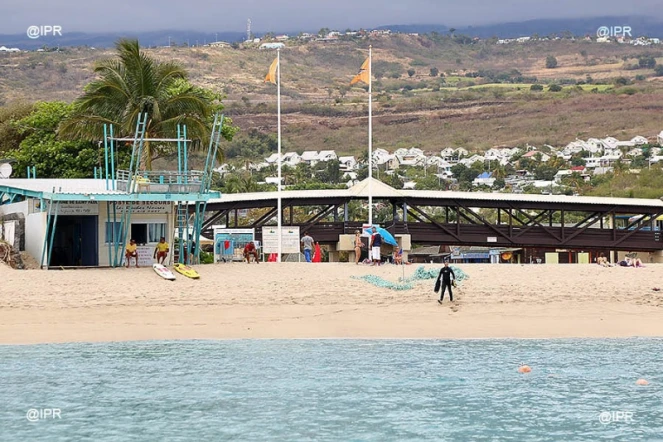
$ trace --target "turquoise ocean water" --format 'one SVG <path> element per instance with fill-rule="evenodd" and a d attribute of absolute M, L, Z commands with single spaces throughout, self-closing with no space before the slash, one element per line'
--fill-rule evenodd
<path fill-rule="evenodd" d="M 0 441 L 111 441 L 284 440 L 398 441 L 403 440 L 503 440 L 526 441 L 606 440 L 663 440 L 663 339 L 585 340 L 259 340 L 148 342 L 17 346 L 0 346 Z M 522 361 L 533 367 L 533 372 L 524 376 L 516 371 Z M 639 377 L 651 382 L 646 388 L 634 384 Z"/>

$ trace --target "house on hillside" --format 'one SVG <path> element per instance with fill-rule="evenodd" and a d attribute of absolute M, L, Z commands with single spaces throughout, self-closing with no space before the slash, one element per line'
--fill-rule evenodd
<path fill-rule="evenodd" d="M 400 166 L 400 162 L 396 156 L 392 154 L 389 155 L 381 157 L 377 160 L 374 161 L 377 166 L 384 166 L 384 170 L 397 170 Z"/>
<path fill-rule="evenodd" d="M 270 49 L 280 49 L 285 48 L 285 44 L 281 42 L 271 42 L 269 43 L 264 43 L 259 46 L 260 51 L 261 50 Z"/>
<path fill-rule="evenodd" d="M 320 162 L 326 162 L 336 160 L 338 159 L 336 152 L 333 150 L 323 150 L 318 153 L 317 161 Z"/>
<path fill-rule="evenodd" d="M 460 158 L 467 157 L 469 154 L 468 150 L 464 148 L 460 147 L 456 149 L 455 152 L 459 159 Z"/>
<path fill-rule="evenodd" d="M 425 165 L 426 157 L 422 150 L 414 147 L 409 149 L 399 149 L 393 154 L 398 158 L 400 165 L 405 166 L 422 166 Z"/>
<path fill-rule="evenodd" d="M 454 148 L 448 147 L 449 148 L 442 149 L 440 154 L 441 158 L 442 158 L 448 161 L 449 160 L 453 159 L 456 152 Z"/>
<path fill-rule="evenodd" d="M 384 163 L 386 158 L 390 157 L 391 155 L 389 152 L 384 149 L 380 148 L 378 148 L 373 150 L 372 157 L 372 161 L 377 164 L 382 164 Z"/>
<path fill-rule="evenodd" d="M 573 174 L 572 170 L 565 169 L 562 169 L 558 170 L 553 179 L 554 182 L 559 184 L 563 178 L 569 176 Z"/>
<path fill-rule="evenodd" d="M 287 165 L 291 167 L 294 167 L 301 162 L 301 157 L 295 152 L 289 152 L 282 155 L 282 163 L 283 165 Z"/>
<path fill-rule="evenodd" d="M 318 152 L 316 151 L 304 151 L 300 157 L 302 162 L 311 165 L 318 160 Z"/>
<path fill-rule="evenodd" d="M 279 157 L 277 153 L 274 153 L 264 160 L 264 161 L 270 165 L 275 164 L 277 164 Z"/>
<path fill-rule="evenodd" d="M 635 136 L 635 137 L 631 139 L 631 141 L 635 146 L 639 146 L 643 145 L 648 144 L 648 141 L 646 137 L 640 136 Z"/>
<path fill-rule="evenodd" d="M 550 158 L 550 156 L 542 152 L 536 150 L 532 150 L 523 155 L 523 158 L 527 158 L 535 160 L 539 160 L 539 158 L 541 162 L 547 162 Z"/>
<path fill-rule="evenodd" d="M 492 173 L 490 172 L 483 172 L 473 180 L 472 184 L 475 186 L 485 185 L 486 186 L 492 187 L 496 179 L 492 177 Z"/>
<path fill-rule="evenodd" d="M 479 162 L 483 164 L 485 162 L 485 158 L 482 156 L 476 154 L 468 158 L 464 158 L 459 161 L 459 163 L 464 165 L 467 167 L 469 167 L 476 162 Z"/>
<path fill-rule="evenodd" d="M 627 156 L 632 157 L 640 156 L 644 153 L 642 148 L 636 147 L 634 148 L 629 150 L 626 154 Z"/>
<path fill-rule="evenodd" d="M 340 165 L 340 170 L 343 172 L 348 172 L 356 170 L 357 166 L 357 162 L 354 156 L 343 156 L 338 158 Z"/>

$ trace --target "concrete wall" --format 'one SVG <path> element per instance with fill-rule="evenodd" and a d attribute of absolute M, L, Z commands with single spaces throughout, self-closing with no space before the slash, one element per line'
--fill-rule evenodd
<path fill-rule="evenodd" d="M 30 214 L 26 217 L 25 228 L 26 235 L 25 246 L 25 251 L 38 262 L 40 262 L 44 245 L 46 230 L 47 212 L 38 212 L 36 213 Z M 46 255 L 44 258 L 44 265 L 46 260 Z"/>

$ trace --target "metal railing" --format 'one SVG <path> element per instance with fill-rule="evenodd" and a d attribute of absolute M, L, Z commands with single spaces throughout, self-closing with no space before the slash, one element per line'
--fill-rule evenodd
<path fill-rule="evenodd" d="M 139 171 L 132 177 L 129 171 L 125 170 L 117 170 L 117 189 L 121 191 L 126 191 L 130 193 L 202 193 L 204 190 L 204 172 L 200 171 L 190 171 L 185 173 L 181 173 L 176 171 Z"/>

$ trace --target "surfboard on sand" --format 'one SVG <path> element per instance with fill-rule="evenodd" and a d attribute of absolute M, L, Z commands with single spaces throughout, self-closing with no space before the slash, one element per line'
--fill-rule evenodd
<path fill-rule="evenodd" d="M 174 274 L 164 266 L 160 264 L 159 264 L 154 263 L 153 266 L 154 271 L 161 277 L 168 280 L 175 280 L 176 278 Z"/>
<path fill-rule="evenodd" d="M 183 275 L 192 279 L 198 279 L 201 277 L 200 276 L 196 270 L 184 264 L 178 263 L 177 262 L 174 266 L 174 270 Z"/>

